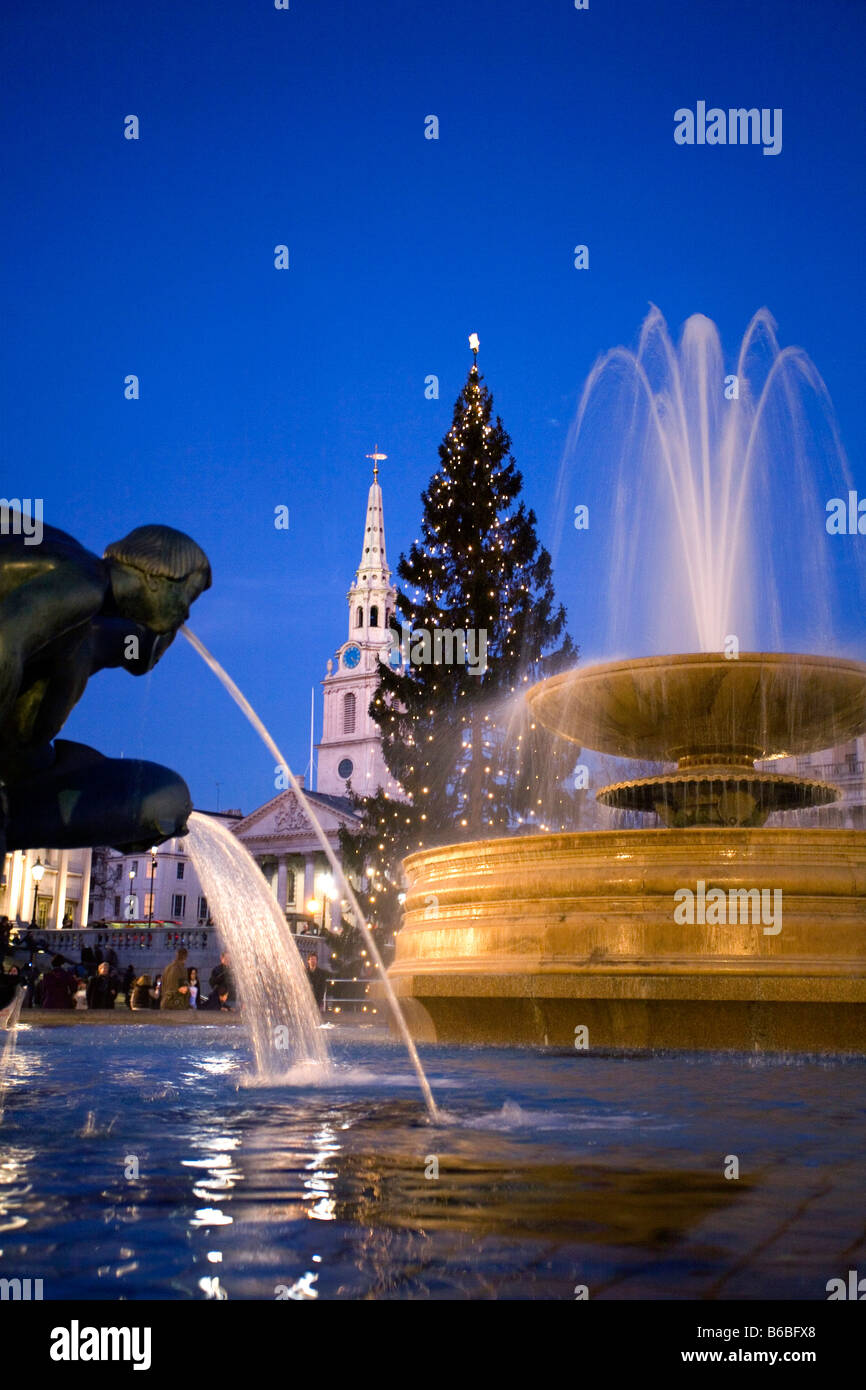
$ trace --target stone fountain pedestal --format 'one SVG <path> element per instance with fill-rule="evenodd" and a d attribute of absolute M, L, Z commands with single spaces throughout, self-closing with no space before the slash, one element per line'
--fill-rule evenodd
<path fill-rule="evenodd" d="M 391 979 L 416 1038 L 426 1041 L 575 1046 L 576 1028 L 587 1027 L 589 1048 L 782 1050 L 839 1053 L 866 1052 L 866 833 L 846 830 L 769 828 L 636 830 L 528 836 L 446 847 L 413 855 L 404 863 L 409 886 Z M 766 935 L 763 922 L 710 924 L 675 922 L 675 892 L 701 884 L 725 890 L 770 887 L 782 891 L 782 931 Z"/>
<path fill-rule="evenodd" d="M 866 1052 L 866 831 L 762 825 L 773 810 L 827 803 L 838 795 L 832 786 L 755 772 L 754 760 L 825 747 L 861 732 L 866 723 L 866 665 L 827 658 L 748 654 L 737 663 L 708 653 L 591 668 L 544 681 L 529 694 L 533 712 L 548 726 L 602 751 L 679 761 L 677 771 L 606 788 L 598 796 L 612 805 L 657 810 L 670 828 L 524 836 L 439 847 L 406 859 L 407 898 L 390 977 L 416 1038 L 427 1041 L 574 1046 L 585 1027 L 590 1049 L 721 1049 L 848 1053 Z"/>

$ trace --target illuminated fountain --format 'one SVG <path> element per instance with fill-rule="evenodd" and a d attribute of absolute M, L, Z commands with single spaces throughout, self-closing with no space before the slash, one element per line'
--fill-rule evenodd
<path fill-rule="evenodd" d="M 611 589 L 622 611 L 621 575 L 628 573 L 627 593 L 653 596 L 655 641 L 690 630 L 698 652 L 612 661 L 554 676 L 529 690 L 530 709 L 541 724 L 588 750 L 663 764 L 658 772 L 604 786 L 595 799 L 613 809 L 654 814 L 661 827 L 520 836 L 429 849 L 408 857 L 405 915 L 390 976 L 416 1037 L 449 1041 L 545 1043 L 615 1048 L 721 1048 L 849 1052 L 866 1050 L 866 831 L 765 824 L 770 815 L 831 805 L 840 792 L 822 781 L 755 768 L 755 763 L 815 752 L 866 733 L 866 664 L 844 658 L 740 650 L 742 634 L 780 636 L 783 615 L 763 533 L 759 536 L 763 486 L 783 429 L 807 539 L 797 568 L 810 572 L 818 623 L 825 621 L 829 587 L 825 533 L 814 503 L 822 479 L 807 475 L 810 411 L 828 404 L 821 380 L 802 352 L 778 349 L 768 314 L 755 316 L 733 375 L 725 378 L 716 328 L 700 315 L 688 321 L 678 355 L 654 310 L 635 355 L 618 348 L 593 369 L 569 444 L 574 448 L 600 385 L 625 367 L 629 414 L 614 435 L 630 442 L 614 485 L 613 557 Z M 649 516 L 649 576 L 637 575 L 631 484 Z M 769 366 L 761 382 L 750 357 L 758 340 L 769 346 Z M 713 388 L 736 375 L 738 397 Z M 835 434 L 824 431 L 846 472 Z"/>

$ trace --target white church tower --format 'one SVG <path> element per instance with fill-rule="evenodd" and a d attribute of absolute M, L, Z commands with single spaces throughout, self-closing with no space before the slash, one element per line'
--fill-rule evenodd
<path fill-rule="evenodd" d="M 324 682 L 323 736 L 318 748 L 317 792 L 345 796 L 348 782 L 357 795 L 374 794 L 380 786 L 398 796 L 400 790 L 388 772 L 381 750 L 380 731 L 367 712 L 377 686 L 380 657 L 387 659 L 392 640 L 388 625 L 397 598 L 386 559 L 382 494 L 378 481 L 378 463 L 388 457 L 377 449 L 367 457 L 373 460 L 373 481 L 369 490 L 361 561 L 347 596 L 349 613 L 348 638 L 338 649 L 335 661 L 329 659 Z"/>

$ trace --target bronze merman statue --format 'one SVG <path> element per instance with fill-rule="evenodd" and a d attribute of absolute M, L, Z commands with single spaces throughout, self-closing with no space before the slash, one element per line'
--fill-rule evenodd
<path fill-rule="evenodd" d="M 171 770 L 143 760 L 109 759 L 90 747 L 55 738 L 95 671 L 122 666 L 136 676 L 149 673 L 171 644 L 193 601 L 212 583 L 208 557 L 188 535 L 165 526 L 147 524 L 107 547 L 102 560 L 60 530 L 44 525 L 41 543 L 35 546 L 18 533 L 0 535 L 0 860 L 6 850 L 44 846 L 67 848 L 107 844 L 126 852 L 141 850 L 184 832 L 192 804 L 186 783 Z"/>

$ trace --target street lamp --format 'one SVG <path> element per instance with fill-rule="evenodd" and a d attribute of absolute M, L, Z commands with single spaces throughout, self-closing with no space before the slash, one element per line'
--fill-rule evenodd
<path fill-rule="evenodd" d="M 321 929 L 324 936 L 326 914 L 328 902 L 334 901 L 337 895 L 333 879 L 329 874 L 320 879 L 321 898 L 311 897 L 307 903 L 307 912 L 315 919 L 321 906 Z"/>
<path fill-rule="evenodd" d="M 35 928 L 37 924 L 37 906 L 39 885 L 44 875 L 46 866 L 42 864 L 41 858 L 37 858 L 37 863 L 31 867 L 31 874 L 34 884 L 34 894 L 31 927 Z"/>
<path fill-rule="evenodd" d="M 325 918 L 328 905 L 337 899 L 337 893 L 333 878 L 330 874 L 324 877 L 322 881 L 323 910 L 322 915 L 322 929 L 324 935 L 325 925 Z"/>
<path fill-rule="evenodd" d="M 152 846 L 150 850 L 151 860 L 151 884 L 149 901 L 148 924 L 152 927 L 155 890 L 155 875 L 157 864 L 157 856 L 158 846 Z"/>

